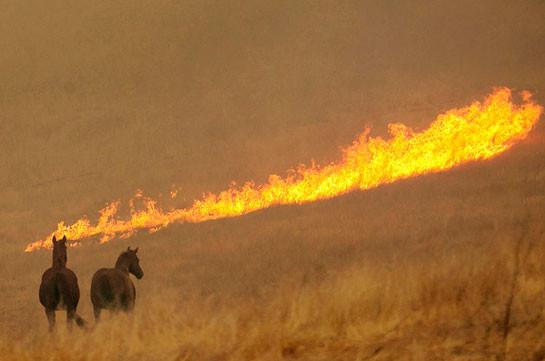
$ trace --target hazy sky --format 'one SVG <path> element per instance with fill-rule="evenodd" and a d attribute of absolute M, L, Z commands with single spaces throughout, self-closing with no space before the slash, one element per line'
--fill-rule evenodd
<path fill-rule="evenodd" d="M 385 135 L 387 122 L 400 121 L 422 130 L 441 111 L 482 99 L 495 85 L 535 91 L 537 101 L 545 105 L 545 1 L 253 1 L 105 1 L 75 2 L 64 0 L 36 1 L 2 1 L 0 16 L 0 183 L 0 238 L 19 245 L 51 232 L 59 220 L 71 222 L 85 214 L 93 217 L 105 202 L 128 199 L 138 187 L 153 197 L 169 191 L 172 184 L 185 187 L 178 201 L 168 205 L 186 206 L 203 192 L 222 190 L 232 181 L 264 181 L 271 172 L 283 175 L 285 170 L 314 158 L 319 164 L 339 159 L 339 146 L 348 146 L 359 132 L 371 125 L 373 134 Z"/>

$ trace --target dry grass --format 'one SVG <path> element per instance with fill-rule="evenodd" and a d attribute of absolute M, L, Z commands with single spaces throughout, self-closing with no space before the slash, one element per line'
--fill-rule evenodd
<path fill-rule="evenodd" d="M 391 247 L 382 256 L 375 244 L 367 243 L 372 252 L 366 252 L 347 241 L 333 244 L 315 242 L 320 233 L 303 233 L 292 244 L 280 242 L 253 245 L 233 240 L 240 234 L 226 235 L 235 229 L 251 231 L 249 224 L 273 219 L 277 231 L 282 230 L 273 211 L 242 221 L 226 221 L 214 228 L 213 224 L 195 226 L 183 235 L 189 238 L 209 236 L 197 245 L 190 240 L 172 248 L 172 241 L 159 236 L 154 244 L 143 247 L 143 265 L 146 275 L 141 283 L 136 282 L 139 295 L 137 310 L 133 315 L 120 315 L 107 318 L 92 331 L 67 334 L 61 320 L 56 334 L 51 337 L 45 333 L 45 317 L 38 313 L 38 302 L 23 306 L 25 310 L 32 309 L 31 317 L 37 317 L 40 327 L 17 334 L 17 343 L 7 333 L 0 340 L 0 356 L 6 360 L 365 360 L 500 360 L 505 347 L 508 360 L 542 360 L 545 348 L 543 315 L 545 282 L 545 239 L 543 220 L 535 217 L 525 219 L 517 218 L 496 227 L 489 240 L 483 240 L 479 246 L 458 240 L 434 249 L 433 244 L 436 240 L 423 238 L 399 250 Z M 513 272 L 514 248 L 520 235 L 520 271 L 515 290 L 508 337 L 505 341 L 503 323 Z M 97 263 L 91 260 L 99 251 L 75 249 L 72 264 L 79 262 L 78 274 L 90 274 Z M 79 277 L 83 294 L 80 311 L 84 316 L 91 314 L 87 299 L 88 279 Z M 110 258 L 120 247 L 107 245 L 104 249 Z M 488 224 L 482 220 L 469 231 L 474 232 Z M 308 237 L 312 238 L 315 255 L 311 255 Z M 289 213 L 291 209 L 279 209 L 277 215 Z M 194 273 L 176 272 L 185 268 L 193 269 Z M 450 223 L 468 224 L 450 217 Z M 444 230 L 445 237 L 453 237 L 450 231 Z M 255 229 L 252 234 L 258 239 L 260 233 Z M 304 222 L 296 221 L 297 227 L 304 227 Z M 85 253 L 89 256 L 86 262 L 80 257 Z M 34 291 L 23 286 L 25 294 Z M 311 214 L 321 214 L 315 207 Z M 15 328 L 24 327 L 19 320 Z M 177 251 L 164 254 L 169 248 Z M 151 278 L 155 284 L 144 282 Z M 459 230 L 467 238 L 466 230 Z"/>
<path fill-rule="evenodd" d="M 224 190 L 230 181 L 259 183 L 300 163 L 327 164 L 339 158 L 338 146 L 348 146 L 365 127 L 371 127 L 373 136 L 386 136 L 386 123 L 401 122 L 422 131 L 439 113 L 484 97 L 493 85 L 533 91 L 537 104 L 545 104 L 544 2 L 539 0 L 435 2 L 326 1 L 132 1 L 130 6 L 105 0 L 69 3 L 56 0 L 43 2 L 7 1 L 0 14 L 0 130 L 3 137 L 0 146 L 0 360 L 415 360 L 544 360 L 545 224 L 545 124 L 542 119 L 525 144 L 492 160 L 303 206 L 277 207 L 235 219 L 172 226 L 158 233 L 68 250 L 68 266 L 78 275 L 81 294 L 78 312 L 93 323 L 89 294 L 90 278 L 98 268 L 113 265 L 118 254 L 129 245 L 139 247 L 145 277 L 137 282 L 136 313 L 107 318 L 91 332 L 67 333 L 59 311 L 57 332 L 50 338 L 38 294 L 41 273 L 51 264 L 49 251 L 23 254 L 24 245 L 47 234 L 60 219 L 69 224 L 85 214 L 93 218 L 104 203 L 119 199 L 125 204 L 138 188 L 168 207 L 186 207 L 203 192 Z M 515 246 L 520 238 L 520 269 L 512 291 Z M 176 200 L 167 197 L 171 183 L 185 187 Z M 504 323 L 507 303 L 511 309 L 507 338 Z"/>
<path fill-rule="evenodd" d="M 138 304 L 134 314 L 108 317 L 91 332 L 66 333 L 63 313 L 58 311 L 58 330 L 51 338 L 46 331 L 46 319 L 36 297 L 41 273 L 50 263 L 49 251 L 21 255 L 20 248 L 6 249 L 0 277 L 0 325 L 4 334 L 0 339 L 0 358 L 4 360 L 405 360 L 502 360 L 542 360 L 545 356 L 543 311 L 545 286 L 545 223 L 541 212 L 545 207 L 545 190 L 539 176 L 543 166 L 543 150 L 530 144 L 492 161 L 477 163 L 448 172 L 406 181 L 305 206 L 279 207 L 242 217 L 198 224 L 175 225 L 153 235 L 141 234 L 128 241 L 114 241 L 107 244 L 70 249 L 68 265 L 77 273 L 82 294 L 78 311 L 84 318 L 92 318 L 89 296 L 90 278 L 96 269 L 113 264 L 118 253 L 128 245 L 139 245 L 145 277 L 136 282 Z M 513 292 L 512 286 L 517 245 L 520 267 Z M 504 326 L 506 306 L 512 295 L 508 332 Z"/>

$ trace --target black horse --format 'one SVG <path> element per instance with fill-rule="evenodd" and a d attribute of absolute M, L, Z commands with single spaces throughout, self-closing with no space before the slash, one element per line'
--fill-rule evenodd
<path fill-rule="evenodd" d="M 55 324 L 55 310 L 66 309 L 67 313 L 67 328 L 72 331 L 72 322 L 74 318 L 78 326 L 85 329 L 86 323 L 77 313 L 76 310 L 79 300 L 80 294 L 76 275 L 70 269 L 66 268 L 67 257 L 66 236 L 58 242 L 54 236 L 52 240 L 53 244 L 53 258 L 52 267 L 46 270 L 42 276 L 42 281 L 39 290 L 39 298 L 41 303 L 44 307 L 49 324 L 49 331 L 53 331 Z"/>
<path fill-rule="evenodd" d="M 120 254 L 117 260 L 114 268 L 107 268 L 99 269 L 94 275 L 92 279 L 91 290 L 91 299 L 94 309 L 95 321 L 99 322 L 102 309 L 108 309 L 114 312 L 123 311 L 128 312 L 134 310 L 136 294 L 134 285 L 128 274 L 131 273 L 139 279 L 143 278 L 143 272 L 139 265 L 139 261 L 137 255 L 138 248 L 131 250 L 129 246 L 126 251 Z"/>

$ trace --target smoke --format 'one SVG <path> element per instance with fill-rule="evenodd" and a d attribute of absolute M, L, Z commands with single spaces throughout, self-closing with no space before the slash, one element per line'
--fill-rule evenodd
<path fill-rule="evenodd" d="M 545 78 L 543 45 L 545 5 L 541 1 L 510 2 L 506 1 L 460 2 L 332 1 L 294 2 L 245 1 L 233 3 L 218 1 L 97 1 L 82 3 L 55 0 L 44 3 L 7 1 L 0 16 L 0 130 L 5 136 L 0 146 L 1 196 L 2 233 L 13 243 L 41 237 L 61 218 L 71 223 L 114 199 L 128 199 L 138 187 L 153 195 L 167 192 L 174 179 L 185 187 L 175 206 L 187 206 L 204 191 L 219 192 L 231 179 L 240 184 L 252 178 L 258 184 L 266 182 L 268 176 L 314 158 L 319 165 L 336 160 L 339 145 L 350 144 L 354 135 L 369 126 L 374 134 L 386 136 L 388 123 L 402 122 L 418 131 L 428 126 L 428 121 L 444 110 L 470 103 L 498 84 L 534 92 L 537 103 L 545 103 L 541 90 Z"/>

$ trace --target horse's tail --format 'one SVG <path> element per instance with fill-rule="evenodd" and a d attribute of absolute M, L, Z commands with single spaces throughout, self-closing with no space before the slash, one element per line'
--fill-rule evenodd
<path fill-rule="evenodd" d="M 76 311 L 74 314 L 74 318 L 76 322 L 77 325 L 81 328 L 85 330 L 89 329 L 88 328 L 88 322 L 83 319 Z"/>
<path fill-rule="evenodd" d="M 61 272 L 57 272 L 55 276 L 56 283 L 59 293 L 63 299 L 66 304 L 67 308 L 74 305 L 69 305 L 68 303 L 77 303 L 79 300 L 79 291 L 77 288 L 77 284 L 75 285 L 76 289 L 75 290 L 73 286 L 71 287 L 65 274 Z M 88 324 L 76 311 L 74 306 L 74 312 L 73 316 L 78 326 L 83 329 L 87 329 Z M 74 290 L 77 291 L 77 295 L 74 294 Z"/>

